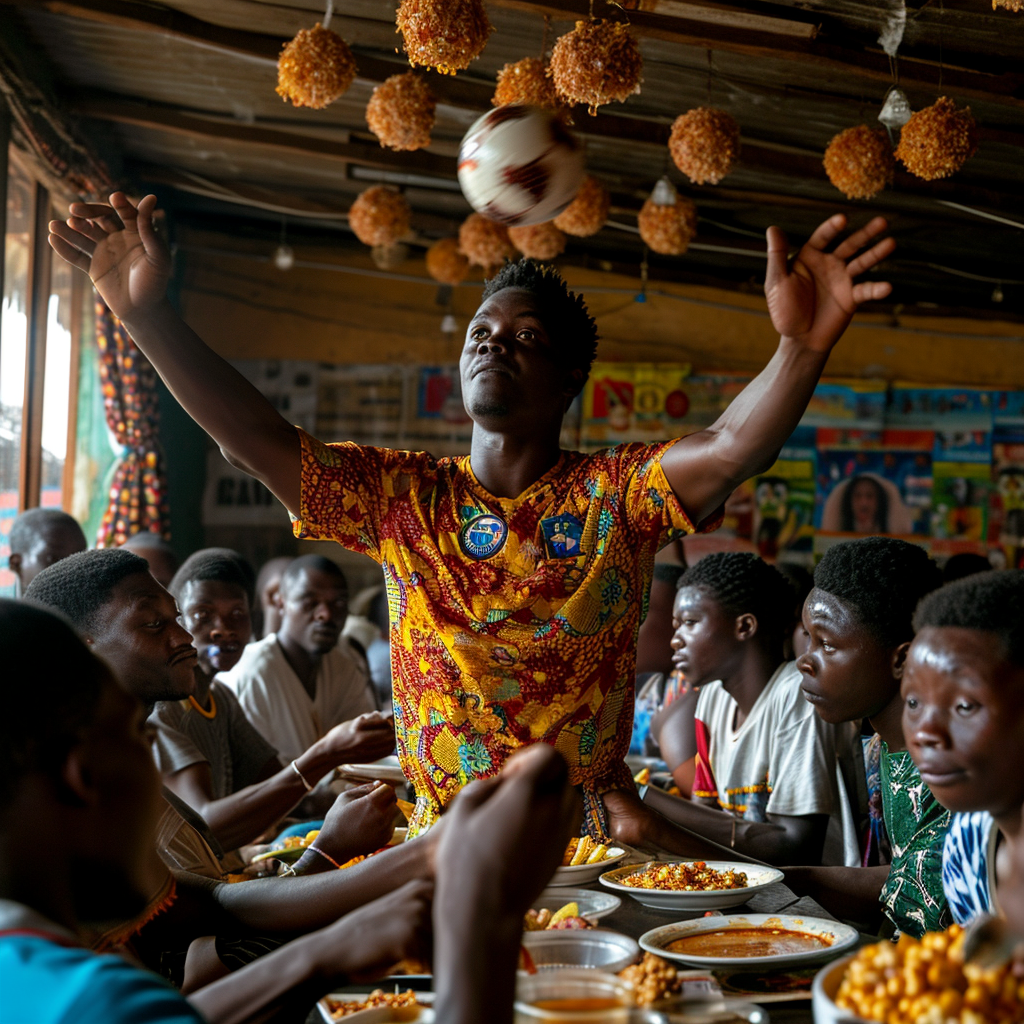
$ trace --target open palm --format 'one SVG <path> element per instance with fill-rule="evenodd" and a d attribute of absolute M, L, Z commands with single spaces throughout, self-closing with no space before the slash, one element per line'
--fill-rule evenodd
<path fill-rule="evenodd" d="M 799 341 L 816 351 L 828 353 L 842 334 L 860 303 L 884 298 L 892 292 L 889 282 L 855 282 L 855 278 L 878 263 L 895 249 L 895 241 L 891 238 L 875 241 L 888 225 L 882 217 L 876 218 L 841 242 L 832 252 L 824 251 L 846 226 L 845 216 L 836 214 L 820 225 L 788 266 L 786 237 L 778 227 L 768 228 L 768 266 L 765 289 L 768 306 L 773 325 L 783 337 Z"/>
<path fill-rule="evenodd" d="M 164 298 L 171 267 L 170 254 L 156 234 L 152 218 L 156 203 L 156 196 L 148 195 L 136 206 L 121 192 L 110 196 L 110 204 L 73 204 L 68 222 L 54 221 L 50 223 L 49 241 L 56 253 L 67 262 L 88 274 L 97 290 L 110 309 L 124 321 L 155 306 Z"/>

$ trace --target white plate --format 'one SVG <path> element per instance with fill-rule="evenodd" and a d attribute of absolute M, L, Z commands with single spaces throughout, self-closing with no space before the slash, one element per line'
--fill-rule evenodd
<path fill-rule="evenodd" d="M 572 901 L 578 904 L 580 915 L 590 921 L 600 920 L 617 910 L 621 904 L 620 898 L 611 894 L 583 889 L 572 889 L 564 887 L 544 889 L 532 905 L 532 909 L 537 910 L 548 909 L 553 913 Z"/>
<path fill-rule="evenodd" d="M 375 781 L 381 781 L 394 785 L 403 784 L 407 781 L 401 767 L 385 763 L 371 763 L 369 764 L 346 764 L 338 766 L 336 770 L 338 777 L 350 781 L 358 782 Z"/>
<path fill-rule="evenodd" d="M 783 872 L 775 868 L 737 862 L 704 861 L 708 867 L 721 872 L 735 870 L 746 872 L 748 884 L 745 888 L 696 891 L 680 891 L 634 888 L 621 883 L 622 877 L 641 870 L 655 862 L 623 867 L 601 874 L 600 879 L 602 885 L 617 892 L 626 893 L 643 905 L 659 909 L 695 912 L 735 907 L 746 903 L 753 894 L 784 879 Z"/>
<path fill-rule="evenodd" d="M 659 956 L 697 967 L 712 968 L 725 967 L 742 968 L 792 966 L 832 957 L 856 945 L 859 937 L 855 929 L 839 922 L 819 918 L 782 915 L 750 914 L 700 919 L 663 926 L 647 932 L 638 940 L 642 948 Z M 668 944 L 685 936 L 731 928 L 748 928 L 764 926 L 803 932 L 831 940 L 828 947 L 801 952 L 752 957 L 710 957 L 677 953 L 664 949 Z"/>
<path fill-rule="evenodd" d="M 337 1002 L 361 1002 L 366 1000 L 370 993 L 333 993 L 318 1001 L 317 1006 L 324 1024 L 390 1024 L 395 1021 L 412 1022 L 419 1024 L 434 1024 L 434 1013 L 430 1006 L 434 998 L 434 992 L 416 992 L 417 1002 L 428 1005 L 420 1008 L 419 1014 L 404 1016 L 396 1016 L 395 1012 L 410 1011 L 415 1008 L 396 1008 L 382 1007 L 365 1009 L 340 1018 L 336 1021 L 331 1015 L 327 1003 L 328 999 Z"/>
<path fill-rule="evenodd" d="M 593 864 L 585 864 L 574 866 L 559 866 L 548 883 L 548 887 L 576 886 L 595 881 L 599 876 L 627 856 L 627 852 L 617 847 L 611 847 L 608 852 L 608 856 L 601 861 Z"/>
<path fill-rule="evenodd" d="M 864 1020 L 855 1015 L 853 1011 L 839 1008 L 834 1001 L 845 973 L 854 957 L 850 955 L 827 966 L 816 974 L 812 987 L 812 1009 L 815 1024 L 859 1024 Z"/>

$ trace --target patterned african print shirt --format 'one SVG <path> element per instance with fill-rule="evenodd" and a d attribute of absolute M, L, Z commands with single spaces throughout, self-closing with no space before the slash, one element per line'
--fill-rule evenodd
<path fill-rule="evenodd" d="M 399 758 L 418 795 L 410 834 L 431 826 L 439 811 L 467 781 L 495 774 L 511 751 L 538 740 L 552 744 L 567 758 L 572 783 L 583 786 L 591 831 L 603 829 L 597 792 L 633 786 L 624 758 L 631 734 L 637 631 L 646 611 L 655 551 L 693 528 L 661 470 L 660 457 L 672 444 L 630 444 L 593 454 L 563 451 L 556 465 L 515 499 L 492 496 L 475 478 L 468 456 L 452 459 L 346 443 L 325 445 L 302 432 L 301 513 L 293 528 L 299 538 L 334 540 L 381 563 L 388 593 L 396 733 Z"/>
<path fill-rule="evenodd" d="M 896 928 L 917 938 L 927 931 L 942 931 L 952 922 L 942 885 L 943 846 L 950 823 L 950 812 L 937 801 L 923 781 L 908 751 L 891 752 L 883 742 L 881 746 L 880 769 L 884 820 L 891 847 L 890 870 L 880 896 L 883 911 Z"/>

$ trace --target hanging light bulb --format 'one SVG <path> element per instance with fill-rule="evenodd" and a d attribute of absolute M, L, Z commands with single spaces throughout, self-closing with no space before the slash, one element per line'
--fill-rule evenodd
<path fill-rule="evenodd" d="M 662 206 L 672 206 L 676 203 L 677 192 L 671 181 L 665 175 L 659 179 L 651 193 L 650 198 L 655 205 Z"/>
<path fill-rule="evenodd" d="M 293 249 L 286 244 L 281 243 L 275 250 L 273 256 L 274 265 L 281 271 L 288 271 L 294 266 L 295 260 L 295 255 Z"/>
<path fill-rule="evenodd" d="M 1000 283 L 997 283 L 992 293 L 991 298 L 992 302 L 997 303 L 1003 302 L 1004 296 Z"/>
<path fill-rule="evenodd" d="M 889 130 L 900 128 L 908 122 L 912 114 L 910 102 L 903 90 L 896 86 L 892 86 L 887 93 L 881 110 L 878 115 L 878 120 Z"/>
<path fill-rule="evenodd" d="M 441 324 L 441 332 L 447 335 L 455 335 L 458 331 L 458 324 L 456 319 L 453 314 L 449 312 L 444 315 Z"/>

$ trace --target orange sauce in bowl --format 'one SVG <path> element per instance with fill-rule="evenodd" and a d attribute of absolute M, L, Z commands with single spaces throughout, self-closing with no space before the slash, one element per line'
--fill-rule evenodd
<path fill-rule="evenodd" d="M 827 937 L 781 928 L 753 927 L 747 928 L 736 927 L 698 933 L 675 940 L 664 947 L 666 951 L 702 957 L 761 957 L 793 954 L 828 948 L 833 943 Z"/>
<path fill-rule="evenodd" d="M 539 1009 L 560 1012 L 590 1012 L 621 1008 L 623 1004 L 620 1000 L 612 997 L 594 997 L 590 998 L 566 998 L 538 1000 L 530 1004 Z"/>

